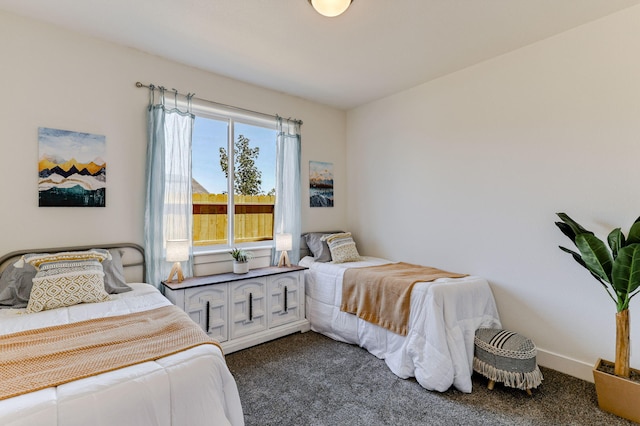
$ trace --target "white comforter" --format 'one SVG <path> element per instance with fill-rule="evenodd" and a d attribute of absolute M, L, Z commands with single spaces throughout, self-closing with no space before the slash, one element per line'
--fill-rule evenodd
<path fill-rule="evenodd" d="M 463 392 L 469 393 L 472 389 L 471 380 L 475 330 L 480 327 L 502 327 L 491 290 L 486 280 L 476 276 L 455 279 L 445 278 L 430 282 L 417 283 L 412 290 L 410 309 L 409 330 L 407 336 L 402 336 L 360 319 L 353 315 L 340 311 L 343 275 L 346 268 L 370 266 L 391 263 L 387 260 L 365 256 L 363 261 L 338 264 L 314 262 L 312 257 L 304 257 L 299 264 L 310 268 L 305 271 L 307 317 L 311 324 L 311 329 L 336 340 L 359 345 L 378 357 L 384 360 L 393 373 L 402 378 L 413 377 L 426 389 L 444 392 L 452 386 Z"/>
<path fill-rule="evenodd" d="M 8 399 L 0 400 L 0 425 L 9 426 L 58 425 L 62 426 L 165 425 L 244 425 L 242 409 L 235 381 L 228 369 L 221 351 L 213 345 L 202 345 L 183 352 L 162 358 L 154 362 L 148 362 Z M 112 300 L 100 303 L 84 304 L 26 315 L 22 313 L 24 309 L 0 310 L 0 335 L 48 326 L 64 324 L 100 317 L 122 315 L 161 307 L 171 303 L 155 288 L 147 284 L 130 284 L 134 291 L 112 296 Z"/>

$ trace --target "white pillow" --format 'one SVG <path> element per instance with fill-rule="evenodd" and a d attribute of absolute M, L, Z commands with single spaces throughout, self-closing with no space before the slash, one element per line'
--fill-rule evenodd
<path fill-rule="evenodd" d="M 341 263 L 358 261 L 362 260 L 359 254 L 354 241 L 350 232 L 346 232 L 344 233 L 340 233 L 323 236 L 322 239 L 326 241 L 330 250 L 333 263 Z"/>

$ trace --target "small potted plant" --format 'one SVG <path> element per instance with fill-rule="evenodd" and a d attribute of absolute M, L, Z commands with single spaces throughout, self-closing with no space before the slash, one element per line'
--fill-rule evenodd
<path fill-rule="evenodd" d="M 640 423 L 640 407 L 637 403 L 640 399 L 640 383 L 635 378 L 640 376 L 640 371 L 631 369 L 629 364 L 630 358 L 629 301 L 640 292 L 640 218 L 636 219 L 625 238 L 619 227 L 610 232 L 607 239 L 608 246 L 591 232 L 587 230 L 564 213 L 557 213 L 562 222 L 555 222 L 561 231 L 576 245 L 579 253 L 561 246 L 562 250 L 568 253 L 596 279 L 605 289 L 609 297 L 616 305 L 616 348 L 613 375 L 604 372 L 605 365 L 611 365 L 609 361 L 599 360 L 593 371 L 600 409 Z"/>
<path fill-rule="evenodd" d="M 241 274 L 248 273 L 249 269 L 249 260 L 253 257 L 253 253 L 249 251 L 243 249 L 233 248 L 230 253 L 234 260 L 233 267 L 233 272 L 237 274 Z"/>

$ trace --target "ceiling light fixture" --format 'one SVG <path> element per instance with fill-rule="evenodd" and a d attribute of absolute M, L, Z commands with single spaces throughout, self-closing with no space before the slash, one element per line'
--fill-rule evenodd
<path fill-rule="evenodd" d="M 334 17 L 339 15 L 345 12 L 351 4 L 353 0 L 308 0 L 314 9 L 319 13 L 327 17 Z"/>

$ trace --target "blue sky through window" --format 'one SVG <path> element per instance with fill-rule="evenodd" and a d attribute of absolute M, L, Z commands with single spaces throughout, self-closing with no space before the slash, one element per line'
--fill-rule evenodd
<path fill-rule="evenodd" d="M 227 147 L 227 131 L 228 123 L 224 121 L 201 117 L 197 116 L 195 120 L 192 143 L 192 168 L 193 178 L 197 181 L 210 193 L 222 193 L 227 191 L 227 184 L 225 176 L 219 164 L 220 158 L 219 147 Z M 255 163 L 262 174 L 262 190 L 265 194 L 275 188 L 276 136 L 276 130 L 235 122 L 235 140 L 242 134 L 250 140 L 250 147 L 260 147 L 259 155 Z"/>

